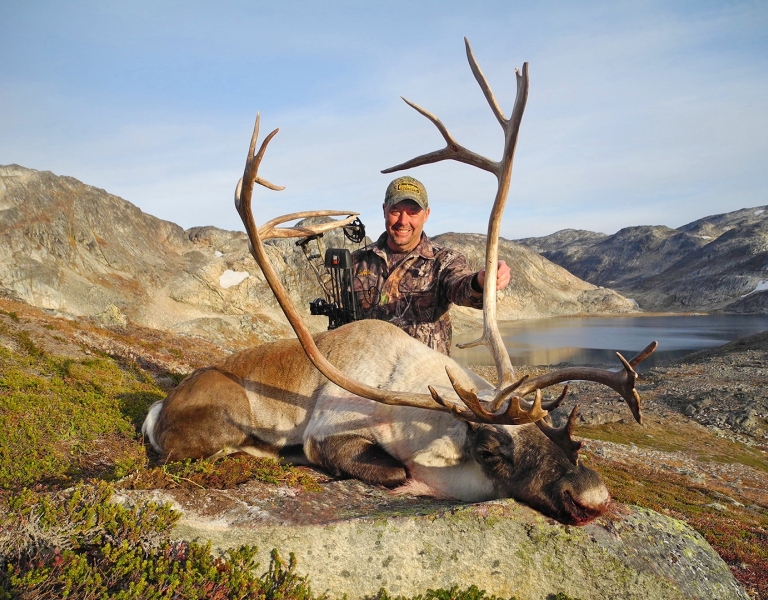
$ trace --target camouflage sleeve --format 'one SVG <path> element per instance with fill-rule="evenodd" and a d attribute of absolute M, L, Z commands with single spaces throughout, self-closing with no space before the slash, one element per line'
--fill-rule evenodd
<path fill-rule="evenodd" d="M 464 256 L 461 253 L 443 248 L 440 252 L 440 275 L 441 287 L 447 300 L 456 305 L 482 309 L 483 305 L 483 293 L 474 290 L 472 283 L 475 273 L 470 268 Z"/>

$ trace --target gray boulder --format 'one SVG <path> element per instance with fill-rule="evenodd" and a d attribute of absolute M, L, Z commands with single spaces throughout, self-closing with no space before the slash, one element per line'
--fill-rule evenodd
<path fill-rule="evenodd" d="M 546 600 L 561 592 L 585 600 L 748 599 L 724 562 L 699 534 L 682 522 L 645 509 L 615 503 L 609 513 L 585 527 L 565 527 L 512 500 L 465 504 L 406 496 L 400 497 L 354 480 L 325 482 L 321 492 L 304 492 L 286 488 L 267 488 L 258 484 L 246 484 L 234 490 L 173 490 L 146 492 L 122 492 L 122 501 L 131 502 L 139 495 L 170 504 L 184 513 L 172 535 L 178 539 L 211 543 L 215 552 L 244 545 L 257 545 L 260 565 L 267 565 L 273 548 L 285 558 L 295 553 L 298 573 L 308 575 L 314 592 L 352 600 L 372 597 L 383 587 L 392 595 L 416 595 L 429 589 L 476 586 L 493 594 L 525 600 Z"/>

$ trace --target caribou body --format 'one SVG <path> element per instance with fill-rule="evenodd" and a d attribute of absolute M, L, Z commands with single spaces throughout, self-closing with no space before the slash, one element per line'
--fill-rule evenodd
<path fill-rule="evenodd" d="M 235 203 L 250 240 L 252 253 L 298 338 L 262 345 L 233 355 L 217 365 L 195 371 L 164 399 L 151 407 L 142 430 L 163 459 L 199 458 L 238 451 L 306 461 L 339 476 L 349 476 L 405 492 L 470 501 L 513 497 L 564 523 L 584 524 L 603 512 L 609 504 L 609 493 L 597 473 L 579 463 L 580 442 L 572 439 L 576 408 L 563 428 L 554 428 L 547 413 L 563 400 L 567 386 L 558 399 L 542 404 L 541 389 L 572 380 L 592 380 L 613 388 L 627 401 L 637 422 L 642 421 L 634 367 L 656 349 L 655 341 L 629 361 L 618 355 L 625 369 L 612 371 L 589 368 L 566 368 L 530 379 L 516 379 L 494 317 L 500 222 L 509 189 L 515 146 L 528 91 L 527 62 L 517 76 L 517 95 L 510 119 L 503 115 L 465 39 L 468 60 L 473 73 L 505 134 L 503 157 L 498 163 L 470 151 L 456 142 L 436 116 L 405 100 L 437 126 L 447 146 L 383 171 L 389 173 L 451 158 L 494 174 L 499 184 L 488 227 L 483 307 L 484 329 L 481 339 L 469 345 L 486 344 L 495 359 L 498 379 L 496 387 L 385 321 L 358 321 L 312 337 L 268 259 L 262 239 L 315 235 L 352 221 L 357 213 L 330 211 L 296 213 L 273 219 L 258 229 L 250 206 L 255 182 L 274 191 L 282 189 L 258 176 L 259 165 L 276 130 L 268 135 L 256 153 L 259 125 L 257 116 L 244 172 L 236 191 Z M 346 219 L 314 226 L 276 227 L 280 223 L 311 216 L 345 215 Z"/>
<path fill-rule="evenodd" d="M 142 430 L 163 459 L 203 458 L 222 452 L 240 451 L 272 457 L 304 455 L 307 461 L 337 476 L 352 477 L 405 492 L 471 501 L 513 497 L 565 523 L 585 523 L 602 512 L 610 499 L 606 488 L 595 471 L 570 461 L 566 453 L 534 424 L 515 426 L 476 424 L 458 419 L 449 413 L 413 407 L 388 405 L 356 396 L 330 382 L 309 362 L 298 340 L 281 340 L 234 354 L 216 366 L 199 369 L 188 377 L 162 401 L 153 404 Z M 386 390 L 407 391 L 423 388 L 427 380 L 444 395 L 453 393 L 445 368 L 471 382 L 481 396 L 495 389 L 486 381 L 388 323 L 371 320 L 352 323 L 314 337 L 321 352 L 349 376 Z"/>

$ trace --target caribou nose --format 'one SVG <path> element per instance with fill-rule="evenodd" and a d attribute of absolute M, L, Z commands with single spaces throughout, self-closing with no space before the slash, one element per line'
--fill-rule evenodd
<path fill-rule="evenodd" d="M 578 501 L 582 506 L 595 507 L 603 506 L 610 501 L 610 496 L 606 486 L 600 482 L 600 485 L 596 485 L 578 494 Z"/>
<path fill-rule="evenodd" d="M 584 525 L 589 523 L 604 513 L 608 508 L 610 504 L 610 496 L 604 485 L 597 488 L 591 489 L 575 497 L 570 491 L 565 491 L 563 495 L 563 506 L 571 524 L 578 525 Z"/>

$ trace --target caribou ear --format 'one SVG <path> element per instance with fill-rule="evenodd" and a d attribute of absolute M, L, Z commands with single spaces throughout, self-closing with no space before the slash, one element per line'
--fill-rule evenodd
<path fill-rule="evenodd" d="M 464 444 L 465 446 L 465 451 L 474 456 L 474 450 L 477 445 L 478 438 L 482 429 L 480 424 L 470 421 L 465 421 L 462 419 L 458 419 L 459 422 L 464 424 L 466 428 L 466 435 Z"/>
<path fill-rule="evenodd" d="M 467 427 L 468 431 L 470 435 L 476 434 L 479 429 L 480 425 L 477 423 L 470 421 L 464 421 Z"/>
<path fill-rule="evenodd" d="M 548 416 L 536 422 L 539 429 L 553 442 L 562 449 L 572 464 L 578 466 L 579 462 L 579 458 L 578 453 L 583 445 L 583 441 L 577 441 L 572 438 L 576 417 L 579 407 L 575 405 L 565 425 L 560 428 L 555 428 L 552 424 L 552 419 Z"/>

